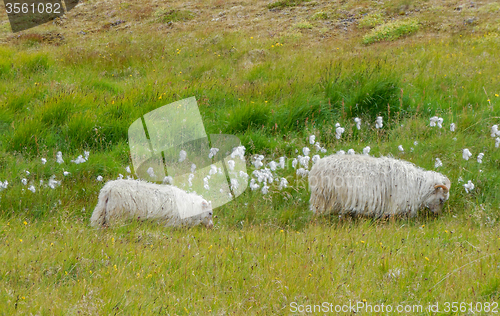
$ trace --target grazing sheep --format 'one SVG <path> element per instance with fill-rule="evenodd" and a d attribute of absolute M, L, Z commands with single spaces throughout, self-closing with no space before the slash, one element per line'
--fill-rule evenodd
<path fill-rule="evenodd" d="M 142 181 L 134 180 L 116 180 L 107 182 L 100 192 L 97 205 L 91 217 L 91 225 L 95 227 L 109 225 L 118 220 L 136 219 L 145 220 L 156 220 L 164 222 L 166 226 L 194 226 L 202 223 L 209 228 L 213 227 L 211 203 L 206 201 L 201 197 L 193 193 L 188 193 L 176 187 L 168 185 L 159 185 Z"/>
<path fill-rule="evenodd" d="M 451 182 L 447 177 L 439 173 L 422 169 L 409 162 L 386 157 L 376 158 L 364 155 L 333 155 L 320 159 L 312 168 L 309 175 L 309 184 L 311 192 L 310 205 L 312 211 L 316 214 L 324 213 L 349 214 L 377 217 L 389 215 L 404 215 L 415 216 L 418 210 L 427 206 L 432 212 L 439 213 L 444 203 L 448 199 Z"/>

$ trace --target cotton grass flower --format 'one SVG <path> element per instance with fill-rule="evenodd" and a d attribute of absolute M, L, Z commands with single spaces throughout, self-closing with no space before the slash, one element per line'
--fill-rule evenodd
<path fill-rule="evenodd" d="M 131 173 L 130 165 L 129 167 L 128 165 L 125 169 L 127 173 Z"/>
<path fill-rule="evenodd" d="M 441 160 L 438 158 L 436 158 L 435 163 L 435 168 L 441 167 L 443 165 Z"/>
<path fill-rule="evenodd" d="M 299 168 L 298 170 L 297 168 L 296 174 L 301 177 L 305 177 L 309 174 L 309 170 L 307 170 L 303 168 Z"/>
<path fill-rule="evenodd" d="M 399 145 L 398 148 L 400 152 L 404 152 L 404 149 L 402 145 Z"/>
<path fill-rule="evenodd" d="M 260 188 L 260 185 L 255 182 L 255 179 L 251 179 L 250 183 L 250 187 L 252 191 L 254 191 Z"/>
<path fill-rule="evenodd" d="M 183 162 L 187 157 L 187 152 L 185 150 L 181 150 L 179 153 L 179 157 L 178 162 Z"/>
<path fill-rule="evenodd" d="M 454 132 L 456 127 L 455 123 L 451 123 L 450 126 L 450 131 L 453 132 Z"/>
<path fill-rule="evenodd" d="M 340 139 L 345 130 L 344 128 L 340 127 L 340 124 L 337 128 L 336 126 L 336 139 Z M 338 122 L 337 124 L 339 124 Z"/>
<path fill-rule="evenodd" d="M 56 175 L 52 175 L 48 182 L 48 186 L 52 189 L 54 189 L 61 184 L 61 181 L 59 181 L 55 180 Z"/>
<path fill-rule="evenodd" d="M 298 161 L 295 157 L 292 161 L 292 167 L 295 168 L 296 168 Z"/>
<path fill-rule="evenodd" d="M 465 160 L 469 160 L 470 157 L 472 157 L 472 155 L 470 151 L 466 148 L 464 149 L 463 150 L 463 159 Z"/>
<path fill-rule="evenodd" d="M 369 155 L 370 150 L 371 150 L 370 146 L 365 146 L 367 147 L 363 148 L 363 155 Z"/>
<path fill-rule="evenodd" d="M 430 118 L 430 122 L 429 126 L 431 127 L 435 127 L 437 122 L 438 122 L 439 117 L 438 116 L 434 116 Z"/>
<path fill-rule="evenodd" d="M 498 129 L 498 125 L 493 125 L 491 128 L 491 137 L 493 137 L 500 136 L 500 133 Z"/>
<path fill-rule="evenodd" d="M 46 164 L 47 161 L 46 158 L 41 158 L 41 160 L 42 164 Z"/>
<path fill-rule="evenodd" d="M 235 162 L 234 160 L 230 160 L 227 162 L 228 166 L 228 167 L 230 171 L 234 171 L 235 166 Z"/>
<path fill-rule="evenodd" d="M 347 153 L 349 155 L 355 155 L 355 153 L 354 148 L 353 150 L 352 148 L 348 150 Z"/>
<path fill-rule="evenodd" d="M 464 184 L 463 186 L 466 192 L 467 193 L 468 193 L 474 189 L 475 187 L 473 183 L 472 184 L 471 180 L 468 180 L 468 183 Z"/>
<path fill-rule="evenodd" d="M 211 148 L 208 156 L 211 159 L 212 158 L 218 153 L 219 149 L 217 148 Z"/>
<path fill-rule="evenodd" d="M 279 190 L 285 189 L 283 188 L 287 188 L 288 184 L 288 182 L 285 178 L 281 178 L 280 181 L 279 188 L 278 186 Z"/>
<path fill-rule="evenodd" d="M 379 129 L 383 127 L 383 117 L 379 116 L 376 119 L 376 128 Z"/>
<path fill-rule="evenodd" d="M 500 137 L 497 137 L 495 140 L 495 147 L 498 148 L 500 147 Z"/>
<path fill-rule="evenodd" d="M 308 147 L 304 147 L 302 150 L 304 155 L 307 156 L 309 156 L 310 150 Z"/>
<path fill-rule="evenodd" d="M 29 188 L 28 186 L 28 190 L 29 190 L 34 193 L 36 192 L 36 190 L 34 186 L 32 184 Z"/>
<path fill-rule="evenodd" d="M 100 182 L 103 181 L 103 177 L 100 175 L 98 176 L 97 176 L 96 180 Z"/>
<path fill-rule="evenodd" d="M 64 161 L 62 157 L 62 153 L 60 150 L 58 153 L 57 151 L 56 157 L 56 161 L 59 165 L 60 164 L 64 163 Z"/>
<path fill-rule="evenodd" d="M 479 155 L 477 157 L 477 161 L 478 163 L 482 163 L 482 160 L 484 156 L 484 153 L 479 153 Z"/>
<path fill-rule="evenodd" d="M 344 155 L 347 153 L 343 150 L 339 150 L 336 154 L 340 155 Z"/>
<path fill-rule="evenodd" d="M 279 160 L 278 166 L 282 169 L 286 168 L 285 167 L 285 157 L 280 157 Z"/>
<path fill-rule="evenodd" d="M 314 165 L 317 161 L 321 160 L 320 159 L 320 156 L 318 155 L 314 155 L 311 160 Z"/>
<path fill-rule="evenodd" d="M 361 119 L 357 117 L 355 118 L 354 119 L 354 120 L 356 124 L 357 129 L 360 130 L 361 128 Z"/>
<path fill-rule="evenodd" d="M 148 172 L 149 176 L 153 178 L 154 176 L 155 178 L 155 174 L 154 171 L 152 167 L 149 167 L 147 170 L 147 174 Z"/>
<path fill-rule="evenodd" d="M 269 190 L 269 186 L 268 186 L 265 184 L 264 184 L 261 190 L 261 193 L 265 195 L 267 194 Z"/>
<path fill-rule="evenodd" d="M 442 128 L 443 118 L 438 118 L 437 123 L 438 128 Z"/>
<path fill-rule="evenodd" d="M 309 138 L 309 142 L 312 146 L 313 145 L 315 144 L 315 137 L 317 136 L 313 135 L 310 135 Z"/>
<path fill-rule="evenodd" d="M 170 176 L 165 176 L 163 180 L 163 184 L 173 184 L 173 178 Z"/>
<path fill-rule="evenodd" d="M 67 171 L 63 171 L 63 175 L 66 176 L 70 175 L 71 173 Z"/>
<path fill-rule="evenodd" d="M 194 173 L 197 167 L 194 163 L 191 165 L 191 173 Z"/>
<path fill-rule="evenodd" d="M 277 167 L 277 163 L 275 161 L 271 161 L 268 165 L 271 171 L 276 171 Z"/>
<path fill-rule="evenodd" d="M 28 182 L 26 178 L 23 178 L 21 181 L 23 185 L 27 185 L 27 181 Z"/>

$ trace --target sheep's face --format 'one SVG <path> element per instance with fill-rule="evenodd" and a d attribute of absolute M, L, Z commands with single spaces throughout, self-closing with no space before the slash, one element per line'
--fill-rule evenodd
<path fill-rule="evenodd" d="M 449 190 L 451 186 L 451 182 L 446 177 L 444 183 L 436 183 L 432 192 L 426 200 L 424 204 L 434 213 L 440 213 L 445 202 L 449 197 Z"/>
<path fill-rule="evenodd" d="M 208 228 L 212 228 L 213 226 L 213 214 L 211 202 L 212 201 L 208 202 L 205 200 L 203 200 L 202 203 L 202 211 L 203 209 L 202 218 L 202 223 Z"/>

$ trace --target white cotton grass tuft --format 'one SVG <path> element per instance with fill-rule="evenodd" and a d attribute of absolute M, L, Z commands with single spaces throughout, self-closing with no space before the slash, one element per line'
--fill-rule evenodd
<path fill-rule="evenodd" d="M 288 184 L 288 182 L 285 178 L 281 178 L 280 181 L 279 187 L 278 185 L 279 190 L 281 190 L 285 188 L 287 188 Z"/>
<path fill-rule="evenodd" d="M 298 161 L 295 157 L 292 161 L 292 167 L 295 168 L 296 168 Z"/>
<path fill-rule="evenodd" d="M 309 174 L 309 170 L 307 170 L 303 168 L 298 168 L 300 169 L 297 169 L 296 173 L 298 176 L 305 177 Z"/>
<path fill-rule="evenodd" d="M 41 158 L 41 160 L 42 164 L 46 164 L 47 161 L 46 158 Z"/>
<path fill-rule="evenodd" d="M 463 148 L 463 154 L 462 156 L 464 160 L 469 160 L 470 157 L 472 157 L 472 153 L 468 150 L 470 149 L 465 148 L 464 150 Z"/>
<path fill-rule="evenodd" d="M 441 167 L 443 165 L 441 160 L 438 158 L 436 158 L 435 163 L 435 168 Z"/>
<path fill-rule="evenodd" d="M 477 161 L 478 163 L 482 163 L 482 160 L 484 156 L 484 153 L 479 153 L 479 155 L 477 157 Z"/>
<path fill-rule="evenodd" d="M 352 148 L 348 150 L 347 153 L 349 155 L 355 155 L 355 153 L 354 148 L 353 150 Z"/>
<path fill-rule="evenodd" d="M 170 176 L 165 176 L 163 180 L 163 184 L 173 184 L 173 178 Z"/>
<path fill-rule="evenodd" d="M 239 177 L 240 177 L 246 180 L 249 178 L 249 175 L 245 172 L 241 170 L 239 172 Z"/>
<path fill-rule="evenodd" d="M 310 135 L 309 138 L 309 142 L 312 146 L 313 145 L 315 144 L 315 137 L 317 136 L 313 135 Z"/>
<path fill-rule="evenodd" d="M 450 131 L 453 132 L 454 132 L 456 128 L 456 124 L 455 123 L 451 123 L 450 126 Z"/>
<path fill-rule="evenodd" d="M 437 126 L 440 128 L 442 128 L 443 118 L 438 118 L 437 122 Z"/>
<path fill-rule="evenodd" d="M 363 155 L 369 155 L 371 149 L 370 146 L 365 146 L 367 147 L 363 148 Z"/>
<path fill-rule="evenodd" d="M 255 179 L 252 178 L 250 182 L 250 187 L 252 191 L 256 190 L 260 188 L 260 185 L 255 182 Z"/>
<path fill-rule="evenodd" d="M 277 167 L 277 163 L 275 161 L 271 161 L 268 165 L 271 171 L 276 171 Z"/>
<path fill-rule="evenodd" d="M 357 129 L 360 130 L 361 128 L 361 119 L 357 117 L 355 118 L 354 119 L 354 120 L 356 124 Z"/>
<path fill-rule="evenodd" d="M 404 152 L 404 149 L 402 145 L 400 145 L 399 144 L 398 149 L 400 152 Z"/>
<path fill-rule="evenodd" d="M 63 169 L 63 175 L 66 176 L 70 175 L 71 173 L 67 171 L 64 171 Z"/>
<path fill-rule="evenodd" d="M 344 155 L 347 153 L 343 150 L 339 150 L 336 154 L 340 155 Z"/>
<path fill-rule="evenodd" d="M 278 166 L 282 169 L 286 168 L 285 167 L 285 157 L 280 157 L 279 160 Z"/>
<path fill-rule="evenodd" d="M 233 178 L 231 178 L 230 182 L 231 186 L 231 190 L 236 191 L 238 189 L 239 185 L 239 183 L 237 179 Z"/>
<path fill-rule="evenodd" d="M 262 194 L 266 195 L 267 194 L 269 190 L 269 186 L 266 185 L 268 184 L 264 184 L 261 190 Z"/>
<path fill-rule="evenodd" d="M 337 126 L 336 129 L 336 139 L 340 139 L 345 130 L 344 128 L 340 127 L 340 124 L 338 123 L 335 125 Z"/>
<path fill-rule="evenodd" d="M 54 189 L 61 184 L 61 181 L 59 181 L 55 180 L 56 175 L 52 175 L 48 182 L 48 186 L 52 189 Z"/>
<path fill-rule="evenodd" d="M 130 165 L 129 167 L 128 165 L 125 169 L 127 173 L 131 173 Z"/>
<path fill-rule="evenodd" d="M 6 180 L 3 182 L 0 181 L 0 191 L 4 189 L 7 189 L 8 185 L 9 184 L 7 180 Z"/>
<path fill-rule="evenodd" d="M 21 181 L 23 185 L 27 185 L 28 181 L 26 178 L 22 178 L 24 179 L 21 179 Z"/>
<path fill-rule="evenodd" d="M 313 164 L 318 163 L 316 162 L 320 160 L 320 156 L 318 155 L 314 155 L 311 160 Z"/>
<path fill-rule="evenodd" d="M 117 180 L 120 180 L 124 178 L 123 174 L 119 174 L 117 178 Z"/>
<path fill-rule="evenodd" d="M 379 129 L 383 127 L 383 117 L 379 116 L 376 119 L 375 125 L 376 123 L 376 128 Z"/>
<path fill-rule="evenodd" d="M 493 137 L 500 136 L 500 132 L 498 128 L 498 125 L 493 125 L 491 128 L 491 137 Z"/>
<path fill-rule="evenodd" d="M 96 180 L 100 182 L 103 181 L 103 177 L 100 175 L 98 176 L 97 176 Z"/>
<path fill-rule="evenodd" d="M 304 147 L 302 150 L 302 151 L 305 156 L 309 156 L 310 150 L 308 147 Z"/>
<path fill-rule="evenodd" d="M 300 156 L 299 154 L 298 158 L 299 164 L 306 168 L 307 169 L 308 169 L 310 158 L 309 156 Z"/>
<path fill-rule="evenodd" d="M 181 150 L 179 153 L 179 157 L 178 162 L 183 162 L 187 157 L 187 152 L 185 150 Z"/>
<path fill-rule="evenodd" d="M 495 147 L 498 148 L 500 147 L 500 137 L 497 137 L 495 140 Z"/>
<path fill-rule="evenodd" d="M 467 180 L 469 181 L 465 184 L 463 186 L 466 192 L 467 193 L 468 193 L 474 189 L 475 187 L 473 183 L 472 184 L 471 180 Z"/>
<path fill-rule="evenodd" d="M 217 154 L 219 150 L 218 148 L 211 148 L 208 156 L 210 159 L 214 157 L 215 157 L 216 153 Z"/>
<path fill-rule="evenodd" d="M 243 160 L 245 159 L 244 154 L 245 156 L 245 147 L 243 145 L 233 148 L 233 150 L 231 154 L 231 158 L 233 159 L 237 156 L 239 156 L 241 160 Z"/>
<path fill-rule="evenodd" d="M 34 193 L 36 192 L 36 190 L 34 186 L 32 185 L 28 187 L 28 191 L 29 190 Z"/>
<path fill-rule="evenodd" d="M 253 163 L 252 163 L 256 169 L 258 169 L 263 166 L 262 159 L 263 161 L 264 157 L 263 155 L 258 155 L 253 159 L 255 159 Z"/>
<path fill-rule="evenodd" d="M 64 161 L 62 157 L 62 153 L 60 150 L 58 153 L 57 151 L 56 157 L 56 161 L 59 165 L 60 164 L 64 163 Z"/>
<path fill-rule="evenodd" d="M 429 126 L 431 127 L 435 127 L 438 121 L 439 117 L 438 116 L 434 116 L 430 118 L 430 122 Z"/>
<path fill-rule="evenodd" d="M 150 166 L 147 170 L 147 174 L 148 173 L 150 177 L 155 177 L 154 169 L 151 167 Z"/>
<path fill-rule="evenodd" d="M 228 166 L 228 167 L 230 171 L 234 171 L 235 166 L 235 162 L 234 160 L 230 160 L 227 162 Z"/>

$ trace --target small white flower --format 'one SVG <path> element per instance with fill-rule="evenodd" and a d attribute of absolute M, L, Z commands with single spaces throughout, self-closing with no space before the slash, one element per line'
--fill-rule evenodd
<path fill-rule="evenodd" d="M 288 184 L 288 181 L 284 178 L 282 178 L 280 179 L 279 190 L 282 190 L 283 188 L 287 188 Z"/>
<path fill-rule="evenodd" d="M 84 155 L 85 161 L 87 161 L 89 157 L 90 152 L 88 151 L 84 151 Z"/>
<path fill-rule="evenodd" d="M 64 176 L 67 176 L 71 174 L 71 173 L 67 171 L 63 171 Z"/>
<path fill-rule="evenodd" d="M 292 162 L 292 167 L 295 168 L 296 168 L 298 161 L 295 157 Z"/>
<path fill-rule="evenodd" d="M 463 150 L 463 159 L 465 160 L 469 160 L 470 157 L 472 157 L 472 155 L 470 151 L 466 148 L 464 149 Z"/>
<path fill-rule="evenodd" d="M 264 184 L 261 190 L 262 194 L 264 194 L 264 195 L 268 193 L 269 187 L 270 186 L 268 186 L 265 184 Z"/>
<path fill-rule="evenodd" d="M 500 147 L 500 137 L 497 137 L 495 140 L 495 147 L 498 148 Z"/>
<path fill-rule="evenodd" d="M 335 125 L 336 128 L 341 126 L 340 123 L 337 122 Z"/>
<path fill-rule="evenodd" d="M 192 181 L 194 178 L 194 174 L 189 174 L 188 179 L 188 183 L 189 187 L 192 187 Z"/>
<path fill-rule="evenodd" d="M 443 165 L 441 160 L 438 158 L 436 158 L 435 164 L 435 168 L 441 167 Z"/>
<path fill-rule="evenodd" d="M 339 127 L 336 128 L 336 138 L 339 139 L 340 139 L 345 130 L 345 129 L 339 126 Z"/>
<path fill-rule="evenodd" d="M 103 177 L 100 175 L 98 176 L 97 176 L 96 180 L 100 182 L 103 181 Z"/>
<path fill-rule="evenodd" d="M 450 131 L 453 132 L 455 131 L 456 125 L 455 123 L 451 123 L 450 126 Z"/>
<path fill-rule="evenodd" d="M 268 164 L 271 171 L 276 171 L 277 167 L 277 165 L 275 161 L 272 161 Z"/>
<path fill-rule="evenodd" d="M 462 177 L 460 176 L 457 181 L 459 182 L 459 183 L 464 181 Z"/>
<path fill-rule="evenodd" d="M 312 158 L 312 163 L 314 164 L 318 161 L 320 160 L 320 156 L 318 155 L 314 155 Z"/>
<path fill-rule="evenodd" d="M 442 128 L 443 118 L 438 118 L 437 125 L 439 128 Z"/>
<path fill-rule="evenodd" d="M 45 158 L 41 158 L 41 160 L 42 164 L 46 164 L 47 160 Z"/>
<path fill-rule="evenodd" d="M 238 180 L 234 178 L 233 178 L 230 180 L 231 188 L 234 192 L 235 191 L 238 189 L 239 185 Z"/>
<path fill-rule="evenodd" d="M 60 164 L 64 163 L 64 161 L 62 157 L 62 153 L 60 150 L 58 153 L 57 151 L 56 158 L 56 162 Z"/>
<path fill-rule="evenodd" d="M 154 171 L 152 167 L 150 167 L 147 169 L 147 173 L 148 173 L 150 177 L 155 177 L 155 175 Z"/>
<path fill-rule="evenodd" d="M 23 185 L 27 185 L 27 179 L 25 178 L 24 177 L 21 181 Z"/>
<path fill-rule="evenodd" d="M 170 176 L 165 176 L 163 180 L 163 184 L 172 184 L 173 182 L 173 178 Z"/>
<path fill-rule="evenodd" d="M 431 127 L 435 127 L 437 122 L 438 122 L 439 117 L 438 116 L 434 116 L 430 118 L 430 124 L 429 124 Z"/>
<path fill-rule="evenodd" d="M 209 175 L 213 175 L 217 173 L 217 167 L 215 165 L 211 165 L 211 168 L 209 172 Z"/>
<path fill-rule="evenodd" d="M 383 117 L 379 116 L 376 119 L 376 128 L 379 129 L 383 127 Z"/>
<path fill-rule="evenodd" d="M 343 150 L 339 150 L 336 154 L 340 155 L 344 155 L 347 153 Z"/>
<path fill-rule="evenodd" d="M 484 156 L 484 153 L 479 153 L 479 155 L 477 157 L 477 161 L 478 163 L 482 163 L 482 160 Z"/>
<path fill-rule="evenodd" d="M 128 166 L 125 168 L 127 173 L 131 173 L 131 171 L 130 166 Z"/>
<path fill-rule="evenodd" d="M 491 128 L 491 137 L 493 137 L 500 136 L 498 128 L 498 125 L 493 125 Z"/>
<path fill-rule="evenodd" d="M 183 162 L 187 157 L 187 152 L 185 150 L 181 150 L 179 153 L 179 157 L 178 162 Z"/>
<path fill-rule="evenodd" d="M 369 153 L 371 149 L 369 146 L 366 146 L 363 150 L 363 154 L 365 155 L 369 155 Z"/>
<path fill-rule="evenodd" d="M 228 166 L 228 167 L 230 171 L 234 171 L 235 166 L 235 162 L 234 160 L 230 160 L 227 162 Z"/>
<path fill-rule="evenodd" d="M 217 148 L 212 148 L 211 147 L 210 152 L 208 156 L 210 159 L 212 158 L 218 153 L 219 149 Z"/>
<path fill-rule="evenodd" d="M 119 180 L 123 179 L 124 176 L 121 174 L 119 174 L 117 178 L 117 180 Z"/>
<path fill-rule="evenodd" d="M 296 174 L 299 176 L 304 177 L 308 175 L 309 171 L 303 168 L 299 168 L 298 170 L 297 168 Z"/>
<path fill-rule="evenodd" d="M 463 185 L 465 189 L 466 193 L 468 193 L 474 189 L 475 187 L 473 183 L 472 184 L 471 180 L 468 180 L 468 183 L 467 183 Z"/>
<path fill-rule="evenodd" d="M 309 155 L 310 151 L 311 150 L 307 147 L 304 147 L 302 150 L 304 155 L 307 156 Z"/>
<path fill-rule="evenodd" d="M 194 173 L 196 169 L 197 168 L 195 164 L 193 163 L 191 166 L 191 173 Z"/>
<path fill-rule="evenodd" d="M 317 136 L 313 135 L 310 135 L 309 138 L 309 142 L 312 146 L 313 145 L 315 144 L 315 137 Z"/>
<path fill-rule="evenodd" d="M 239 173 L 239 175 L 240 177 L 245 179 L 246 180 L 248 179 L 249 175 L 246 173 L 240 170 Z"/>
<path fill-rule="evenodd" d="M 55 179 L 55 175 L 52 175 L 48 182 L 48 186 L 52 189 L 54 189 L 58 186 L 59 186 L 61 182 L 56 180 Z"/>
<path fill-rule="evenodd" d="M 278 164 L 281 169 L 284 169 L 285 167 L 285 157 L 280 157 L 279 160 L 279 164 Z"/>
<path fill-rule="evenodd" d="M 400 152 L 404 152 L 404 149 L 402 145 L 399 145 L 398 148 Z"/>
<path fill-rule="evenodd" d="M 355 155 L 355 153 L 354 149 L 349 149 L 347 152 L 348 155 Z"/>
<path fill-rule="evenodd" d="M 309 163 L 310 157 L 308 156 L 300 156 L 299 154 L 298 158 L 300 165 L 301 165 L 307 169 L 309 165 Z"/>
<path fill-rule="evenodd" d="M 251 179 L 250 183 L 250 187 L 252 191 L 256 190 L 260 188 L 260 185 L 255 182 L 255 179 Z"/>
<path fill-rule="evenodd" d="M 418 145 L 418 141 L 414 141 L 413 145 L 414 143 L 414 146 L 416 146 Z"/>
<path fill-rule="evenodd" d="M 28 190 L 29 190 L 34 193 L 35 193 L 36 190 L 34 186 L 32 184 L 29 188 L 28 186 Z"/>
<path fill-rule="evenodd" d="M 360 130 L 361 128 L 361 119 L 357 117 L 355 118 L 354 119 L 354 120 L 356 124 L 357 129 Z"/>

